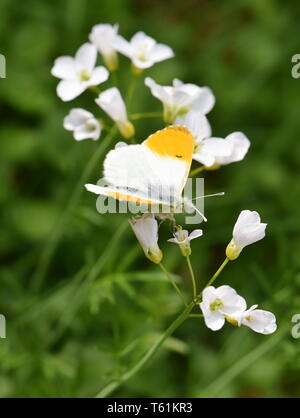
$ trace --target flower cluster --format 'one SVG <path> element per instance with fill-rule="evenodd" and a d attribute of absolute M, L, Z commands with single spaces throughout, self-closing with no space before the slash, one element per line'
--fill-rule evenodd
<path fill-rule="evenodd" d="M 165 157 L 161 159 L 136 145 L 119 142 L 108 154 L 105 161 L 109 168 L 109 176 L 105 176 L 117 188 L 111 189 L 89 184 L 86 185 L 87 190 L 122 200 L 148 201 L 137 186 L 141 184 L 139 176 L 148 176 L 147 167 L 143 166 L 142 155 L 149 166 L 157 164 L 162 173 L 151 173 L 151 183 L 160 183 L 161 176 L 169 180 L 174 176 L 177 169 L 184 174 L 179 183 L 181 191 L 185 183 L 192 159 L 202 165 L 191 172 L 190 176 L 203 170 L 215 170 L 231 163 L 243 160 L 249 150 L 250 142 L 244 133 L 237 131 L 222 137 L 212 136 L 212 130 L 206 115 L 213 109 L 215 98 L 211 88 L 183 82 L 175 78 L 171 85 L 161 85 L 149 77 L 145 77 L 144 83 L 150 90 L 153 96 L 162 103 L 162 112 L 158 114 L 173 135 L 175 130 L 188 137 L 191 145 L 187 165 L 181 160 L 185 152 L 180 142 L 180 152 L 169 155 L 163 145 L 160 153 Z M 223 327 L 226 321 L 237 326 L 244 325 L 259 333 L 270 334 L 276 330 L 276 318 L 271 312 L 260 310 L 254 305 L 248 309 L 244 298 L 238 295 L 234 289 L 226 285 L 216 288 L 212 285 L 227 263 L 237 259 L 245 247 L 262 239 L 265 235 L 266 224 L 261 222 L 259 214 L 255 211 L 243 210 L 238 217 L 233 229 L 232 238 L 225 251 L 226 259 L 218 270 L 200 293 L 197 288 L 197 283 L 191 264 L 191 241 L 203 235 L 201 228 L 190 232 L 177 224 L 175 217 L 176 207 L 171 214 L 166 216 L 159 212 L 150 211 L 129 220 L 130 225 L 147 258 L 154 263 L 159 265 L 183 300 L 188 309 L 194 309 L 199 303 L 207 327 L 215 331 Z M 119 54 L 126 56 L 131 62 L 131 71 L 133 79 L 157 63 L 173 57 L 175 53 L 169 46 L 159 43 L 143 32 L 137 32 L 128 42 L 120 35 L 118 25 L 98 24 L 93 27 L 89 36 L 89 42 L 85 43 L 79 48 L 74 57 L 66 56 L 57 58 L 51 71 L 54 76 L 60 79 L 57 88 L 57 95 L 64 101 L 71 101 L 87 90 L 96 94 L 95 103 L 111 120 L 123 138 L 134 143 L 135 127 L 133 123 L 135 119 L 149 117 L 149 112 L 132 115 L 128 109 L 132 93 L 131 87 L 128 88 L 127 95 L 123 95 L 114 81 L 119 67 Z M 158 244 L 159 234 L 159 221 L 169 219 L 173 234 L 168 242 L 177 244 L 187 263 L 193 286 L 193 298 L 190 305 L 186 304 L 179 288 L 162 264 L 163 254 Z M 103 119 L 95 117 L 91 112 L 79 107 L 74 107 L 64 119 L 63 125 L 66 130 L 72 131 L 75 140 L 80 141 L 89 138 L 98 141 L 102 132 L 108 128 Z M 119 192 L 118 188 L 124 186 L 126 172 L 132 173 L 127 186 L 128 194 Z M 192 203 L 182 199 L 181 202 L 186 210 L 195 209 Z M 103 90 L 98 87 L 107 81 L 111 81 L 111 85 Z M 98 55 L 103 58 L 103 65 L 97 65 Z M 153 112 L 150 117 L 157 116 L 157 112 Z M 159 188 L 162 184 L 154 184 Z M 121 155 L 126 158 L 115 157 Z"/>
<path fill-rule="evenodd" d="M 210 286 L 204 289 L 202 302 L 200 304 L 200 308 L 204 316 L 205 323 L 211 330 L 216 331 L 222 328 L 226 320 L 234 326 L 239 326 L 244 325 L 250 328 L 257 333 L 267 334 L 271 334 L 277 329 L 275 316 L 270 312 L 262 310 L 256 309 L 258 305 L 253 305 L 248 309 L 244 298 L 237 294 L 235 290 L 229 286 L 224 285 L 217 288 Z"/>
<path fill-rule="evenodd" d="M 61 79 L 57 87 L 57 95 L 64 101 L 71 101 L 88 89 L 98 91 L 97 86 L 107 81 L 109 77 L 109 73 L 117 70 L 119 65 L 118 52 L 131 59 L 133 72 L 137 74 L 150 67 L 156 63 L 165 60 L 174 56 L 172 49 L 166 45 L 157 43 L 154 39 L 142 32 L 136 33 L 129 42 L 118 34 L 118 25 L 100 24 L 94 26 L 89 36 L 90 43 L 85 43 L 79 48 L 74 57 L 64 56 L 57 58 L 51 71 L 52 75 Z M 128 119 L 125 103 L 118 88 L 114 87 L 100 93 L 95 102 L 117 125 L 122 136 L 127 139 L 131 138 L 135 132 L 134 126 Z M 95 140 L 99 139 L 101 131 L 101 122 L 90 113 L 82 109 L 72 109 L 64 121 L 65 129 L 73 131 L 75 140 L 90 138 Z M 105 66 L 96 66 L 98 51 L 101 55 Z"/>

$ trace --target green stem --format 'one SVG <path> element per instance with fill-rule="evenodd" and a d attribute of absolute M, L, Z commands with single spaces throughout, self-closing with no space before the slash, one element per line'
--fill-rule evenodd
<path fill-rule="evenodd" d="M 161 118 L 162 116 L 162 112 L 144 112 L 140 113 L 135 113 L 130 115 L 129 118 L 131 120 L 137 120 L 147 118 Z"/>
<path fill-rule="evenodd" d="M 224 268 L 230 260 L 226 257 L 226 258 L 223 262 L 219 268 L 216 272 L 208 282 L 205 287 L 205 288 L 213 284 L 214 282 L 220 274 Z"/>
<path fill-rule="evenodd" d="M 133 94 L 137 81 L 138 77 L 136 76 L 132 76 L 131 81 L 129 85 L 127 93 L 126 102 L 127 112 L 129 112 L 129 109 L 130 107 Z"/>
<path fill-rule="evenodd" d="M 195 169 L 190 172 L 189 177 L 193 177 L 201 172 L 205 170 L 205 166 L 201 166 Z"/>
<path fill-rule="evenodd" d="M 116 71 L 112 71 L 114 72 L 111 72 L 111 81 L 113 86 L 117 87 L 118 83 Z"/>
<path fill-rule="evenodd" d="M 98 398 L 103 398 L 108 396 L 122 384 L 128 380 L 140 370 L 153 356 L 158 350 L 166 339 L 173 334 L 173 333 L 188 317 L 191 311 L 194 307 L 196 303 L 195 300 L 189 304 L 181 314 L 176 318 L 165 332 L 161 336 L 156 342 L 145 354 L 135 365 L 135 366 L 126 372 L 117 380 L 112 381 L 105 386 L 96 396 Z"/>
<path fill-rule="evenodd" d="M 32 280 L 32 288 L 37 292 L 41 287 L 56 248 L 65 230 L 66 226 L 72 215 L 77 205 L 84 190 L 84 185 L 87 181 L 111 141 L 117 130 L 117 129 L 114 125 L 106 136 L 101 142 L 99 147 L 92 155 L 80 177 L 67 204 L 66 203 L 65 209 L 50 235 L 50 236 L 43 249 L 34 274 Z"/>
<path fill-rule="evenodd" d="M 189 270 L 192 282 L 193 290 L 193 298 L 196 298 L 197 294 L 197 289 L 195 277 L 191 263 L 190 258 L 189 256 L 184 257 L 186 258 L 187 263 Z"/>
<path fill-rule="evenodd" d="M 184 305 L 187 306 L 187 305 L 183 296 L 179 288 L 176 284 L 171 275 L 162 263 L 159 263 L 159 265 L 161 269 L 176 291 L 177 293 L 180 297 Z"/>
<path fill-rule="evenodd" d="M 96 396 L 96 397 L 100 398 L 109 396 L 111 393 L 137 373 L 154 355 L 158 350 L 166 339 L 171 336 L 176 329 L 191 315 L 194 316 L 191 312 L 196 305 L 200 302 L 201 298 L 202 292 L 196 296 L 193 301 L 188 304 L 185 308 L 183 312 L 175 319 L 167 329 L 156 342 L 133 367 L 122 375 L 120 377 L 118 380 L 114 380 L 108 383 Z M 221 271 L 227 263 L 224 262 L 218 271 L 213 277 L 216 278 Z M 160 264 L 161 268 L 163 266 Z"/>

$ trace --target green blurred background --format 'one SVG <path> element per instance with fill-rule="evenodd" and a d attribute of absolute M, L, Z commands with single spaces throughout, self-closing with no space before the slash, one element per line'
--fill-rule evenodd
<path fill-rule="evenodd" d="M 181 310 L 178 299 L 156 266 L 146 260 L 126 222 L 127 215 L 99 215 L 95 208 L 95 197 L 79 188 L 70 203 L 70 198 L 87 163 L 101 143 L 88 140 L 78 143 L 62 127 L 63 118 L 71 107 L 81 106 L 101 115 L 89 92 L 70 103 L 62 103 L 55 94 L 57 81 L 49 74 L 54 60 L 59 55 L 73 55 L 81 44 L 87 40 L 91 27 L 98 23 L 119 23 L 121 34 L 129 39 L 139 29 L 174 48 L 177 57 L 152 67 L 147 73 L 159 83 L 169 84 L 174 77 L 212 88 L 218 102 L 209 116 L 215 136 L 223 136 L 240 129 L 250 138 L 252 145 L 244 161 L 205 174 L 206 192 L 226 191 L 224 198 L 208 199 L 205 204 L 209 222 L 203 226 L 205 236 L 193 242 L 192 260 L 199 283 L 204 284 L 224 259 L 224 250 L 239 212 L 244 209 L 258 210 L 268 227 L 266 239 L 245 249 L 238 260 L 228 264 L 218 283 L 232 285 L 248 302 L 273 311 L 278 319 L 279 329 L 273 336 L 258 335 L 246 328 L 234 328 L 228 324 L 218 334 L 208 330 L 200 319 L 190 319 L 180 327 L 148 364 L 112 394 L 124 397 L 300 397 L 300 341 L 291 337 L 292 315 L 300 312 L 299 168 L 300 156 L 299 123 L 300 80 L 291 78 L 291 56 L 300 52 L 299 5 L 296 0 L 285 3 L 273 0 L 218 1 L 108 0 L 22 1 L 0 0 L 0 51 L 7 58 L 7 79 L 0 79 L 0 158 L 1 164 L 0 311 L 7 319 L 7 339 L 0 339 L 0 397 L 94 396 L 113 379 L 117 379 L 133 367 Z M 171 271 L 183 277 L 185 292 L 190 292 L 188 273 L 177 246 L 165 243 L 170 234 L 167 225 L 162 225 L 160 237 L 165 263 Z M 141 77 L 133 97 L 132 112 L 161 111 L 160 103 L 151 96 Z M 135 124 L 139 140 L 163 126 L 161 121 L 148 119 Z M 130 67 L 127 58 L 122 58 L 118 76 L 120 89 L 125 93 Z M 93 183 L 101 176 L 102 158 L 87 179 Z"/>

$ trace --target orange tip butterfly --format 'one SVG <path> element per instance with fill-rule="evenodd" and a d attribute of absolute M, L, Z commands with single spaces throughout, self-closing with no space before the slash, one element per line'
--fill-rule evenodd
<path fill-rule="evenodd" d="M 87 190 L 96 194 L 112 197 L 119 200 L 143 204 L 153 207 L 159 205 L 167 208 L 172 212 L 195 210 L 206 220 L 203 214 L 194 206 L 190 200 L 182 197 L 182 193 L 186 183 L 191 166 L 194 149 L 194 138 L 188 129 L 183 126 L 175 125 L 158 131 L 148 137 L 142 144 L 123 146 L 118 147 L 108 153 L 104 162 L 104 176 L 109 186 L 105 187 L 92 184 L 85 184 Z"/>

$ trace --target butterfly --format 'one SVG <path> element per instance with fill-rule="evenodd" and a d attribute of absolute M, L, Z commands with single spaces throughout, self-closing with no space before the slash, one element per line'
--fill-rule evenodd
<path fill-rule="evenodd" d="M 192 202 L 182 196 L 183 191 L 190 171 L 194 149 L 194 138 L 188 129 L 180 125 L 173 125 L 158 131 L 148 137 L 143 143 L 135 145 L 125 145 L 109 151 L 104 161 L 104 178 L 110 186 L 106 187 L 92 184 L 84 185 L 88 191 L 120 200 L 153 207 L 158 205 L 173 212 L 184 211 L 186 207 L 199 212 Z M 200 213 L 205 221 L 205 216 Z"/>

